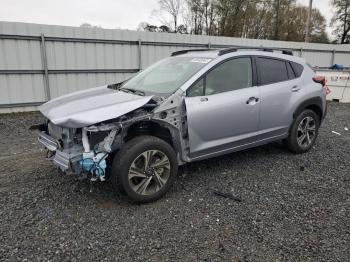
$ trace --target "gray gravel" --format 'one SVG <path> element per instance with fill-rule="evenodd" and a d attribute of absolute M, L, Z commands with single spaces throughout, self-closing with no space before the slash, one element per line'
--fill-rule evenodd
<path fill-rule="evenodd" d="M 350 132 L 343 129 L 350 126 L 350 105 L 330 103 L 328 114 L 314 149 L 304 155 L 293 155 L 277 143 L 188 165 L 182 169 L 174 187 L 162 200 L 146 205 L 132 205 L 114 194 L 109 184 L 94 184 L 91 193 L 89 183 L 60 174 L 44 157 L 34 135 L 26 130 L 30 125 L 41 121 L 40 115 L 35 113 L 0 115 L 0 222 L 0 261 L 85 261 L 112 260 L 125 261 L 130 260 L 155 261 L 174 260 L 195 261 L 350 261 Z M 242 198 L 240 202 L 213 195 L 213 189 L 237 194 Z M 333 134 L 338 131 L 341 135 Z"/>

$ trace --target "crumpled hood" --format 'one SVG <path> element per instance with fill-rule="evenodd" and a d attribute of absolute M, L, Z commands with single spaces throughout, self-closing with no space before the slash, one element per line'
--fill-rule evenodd
<path fill-rule="evenodd" d="M 80 128 L 118 117 L 141 107 L 149 102 L 153 96 L 141 96 L 130 93 L 107 88 L 107 85 L 76 92 L 53 99 L 39 107 L 39 109 L 43 115 L 56 125 L 72 128 Z"/>

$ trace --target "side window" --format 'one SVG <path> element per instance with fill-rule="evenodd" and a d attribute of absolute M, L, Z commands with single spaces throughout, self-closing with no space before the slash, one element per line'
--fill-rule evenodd
<path fill-rule="evenodd" d="M 294 79 L 296 78 L 293 70 L 289 62 L 286 62 L 286 65 L 289 79 Z"/>
<path fill-rule="evenodd" d="M 293 62 L 291 62 L 291 65 L 296 76 L 296 77 L 300 77 L 302 73 L 304 68 L 303 67 L 303 66 L 297 63 Z"/>
<path fill-rule="evenodd" d="M 187 97 L 191 97 L 202 96 L 204 95 L 204 78 L 202 78 L 198 81 L 192 86 L 187 90 Z"/>
<path fill-rule="evenodd" d="M 252 65 L 251 58 L 247 57 L 242 57 L 229 60 L 219 65 L 209 72 L 192 86 L 187 90 L 187 97 L 192 97 L 205 95 L 209 95 L 236 90 L 252 86 Z"/>
<path fill-rule="evenodd" d="M 257 57 L 256 61 L 258 69 L 259 79 L 259 84 L 261 85 L 265 85 L 284 81 L 288 80 L 288 75 L 286 66 L 284 61 L 276 59 L 270 58 Z"/>
<path fill-rule="evenodd" d="M 206 75 L 205 84 L 205 95 L 209 95 L 214 94 L 236 90 L 252 86 L 252 72 L 251 59 L 248 57 L 244 57 L 242 58 L 237 58 L 229 60 L 219 65 L 211 71 Z"/>

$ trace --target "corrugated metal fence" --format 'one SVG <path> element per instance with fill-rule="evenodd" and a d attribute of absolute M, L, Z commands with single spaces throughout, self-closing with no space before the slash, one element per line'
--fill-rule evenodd
<path fill-rule="evenodd" d="M 350 67 L 350 45 L 336 45 L 316 44 L 235 38 L 142 32 L 123 30 L 99 29 L 7 22 L 0 22 L 0 111 L 5 112 L 23 110 L 31 110 L 49 99 L 71 92 L 105 84 L 121 81 L 158 60 L 167 56 L 172 52 L 187 48 L 207 48 L 242 47 L 242 46 L 257 47 L 284 48 L 293 50 L 295 55 L 303 56 L 312 66 L 327 67 L 335 63 Z"/>

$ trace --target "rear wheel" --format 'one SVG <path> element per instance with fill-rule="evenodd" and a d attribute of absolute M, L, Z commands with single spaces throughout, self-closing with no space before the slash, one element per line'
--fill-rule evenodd
<path fill-rule="evenodd" d="M 315 143 L 318 133 L 319 126 L 320 122 L 318 115 L 314 111 L 306 109 L 297 116 L 294 121 L 290 130 L 289 136 L 286 141 L 288 146 L 289 150 L 295 153 L 303 153 L 309 151 Z"/>
<path fill-rule="evenodd" d="M 129 197 L 133 202 L 144 203 L 154 201 L 163 196 L 169 189 L 174 182 L 178 167 L 177 162 L 176 153 L 170 145 L 164 141 L 156 137 L 148 136 L 141 136 L 133 139 L 126 143 L 122 149 L 118 152 L 114 158 L 111 177 L 115 189 L 119 189 Z"/>

